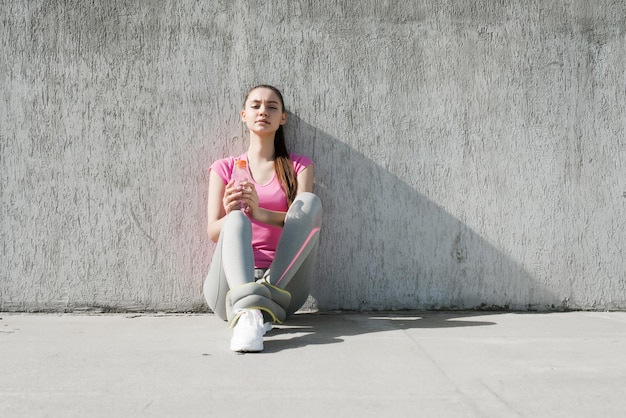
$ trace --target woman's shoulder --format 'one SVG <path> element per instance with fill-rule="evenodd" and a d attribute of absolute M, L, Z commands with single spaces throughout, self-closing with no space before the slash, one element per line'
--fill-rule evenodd
<path fill-rule="evenodd" d="M 307 156 L 293 153 L 290 153 L 290 160 L 291 160 L 295 170 L 297 174 L 308 166 L 313 165 L 313 161 Z"/>
<path fill-rule="evenodd" d="M 241 157 L 231 156 L 214 161 L 210 167 L 210 170 L 215 172 L 227 184 L 232 174 L 234 165 L 236 160 Z"/>
<path fill-rule="evenodd" d="M 235 157 L 231 156 L 228 157 L 219 159 L 218 159 L 213 162 L 211 166 L 211 169 L 218 167 L 227 166 L 233 166 L 236 159 Z"/>

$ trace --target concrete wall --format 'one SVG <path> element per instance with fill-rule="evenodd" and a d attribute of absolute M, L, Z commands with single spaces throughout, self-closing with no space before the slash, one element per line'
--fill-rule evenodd
<path fill-rule="evenodd" d="M 626 309 L 626 71 L 626 3 L 611 1 L 452 1 L 225 1 L 22 0 L 0 2 L 0 55 L 0 310 L 206 310 L 200 288 L 214 249 L 205 234 L 206 169 L 215 158 L 242 152 L 247 142 L 238 115 L 245 89 L 259 83 L 273 83 L 283 90 L 290 113 L 287 131 L 293 151 L 310 155 L 317 163 L 316 190 L 325 205 L 324 228 L 310 306 L 328 309 L 470 308 L 499 306 L 520 309 Z"/>

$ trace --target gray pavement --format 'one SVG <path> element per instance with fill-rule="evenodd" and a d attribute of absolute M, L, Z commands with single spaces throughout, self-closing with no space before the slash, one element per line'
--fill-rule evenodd
<path fill-rule="evenodd" d="M 626 415 L 626 312 L 517 313 L 465 312 L 401 312 L 337 313 L 299 314 L 267 334 L 264 353 L 238 355 L 229 351 L 229 333 L 226 324 L 212 315 L 100 315 L 18 314 L 0 313 L 0 417 L 446 417 L 620 417 Z"/>

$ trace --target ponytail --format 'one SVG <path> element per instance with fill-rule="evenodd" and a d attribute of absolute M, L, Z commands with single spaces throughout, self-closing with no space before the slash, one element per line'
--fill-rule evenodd
<path fill-rule="evenodd" d="M 274 141 L 275 153 L 274 168 L 277 175 L 287 196 L 288 205 L 290 206 L 296 196 L 298 184 L 297 183 L 297 178 L 286 145 L 284 135 L 283 126 L 281 125 L 276 132 Z"/>

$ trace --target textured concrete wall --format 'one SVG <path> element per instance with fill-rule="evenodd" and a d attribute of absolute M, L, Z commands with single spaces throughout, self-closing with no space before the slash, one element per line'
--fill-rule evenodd
<path fill-rule="evenodd" d="M 0 1 L 0 197 L 0 310 L 72 310 L 86 308 L 188 310 L 206 309 L 200 289 L 214 249 L 205 234 L 206 169 L 215 158 L 241 152 L 247 144 L 238 115 L 244 90 L 257 83 L 273 83 L 282 89 L 291 114 L 287 129 L 293 151 L 310 155 L 317 163 L 316 190 L 325 204 L 324 230 L 310 303 L 323 309 L 460 308 L 503 305 L 512 308 L 626 308 L 625 248 L 626 244 L 626 3 L 611 1 L 478 0 L 372 1 L 285 0 L 279 1 L 35 1 Z"/>

